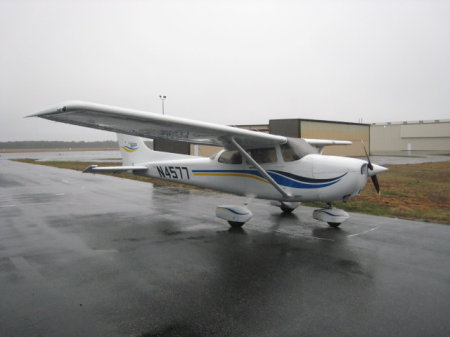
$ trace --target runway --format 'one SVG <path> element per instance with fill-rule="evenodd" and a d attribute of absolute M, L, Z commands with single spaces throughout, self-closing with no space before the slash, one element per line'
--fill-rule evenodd
<path fill-rule="evenodd" d="M 214 216 L 215 205 L 230 203 L 242 203 L 245 199 L 225 194 L 153 185 L 146 183 L 0 159 L 0 336 L 133 336 L 137 337 L 168 336 L 450 336 L 450 226 L 355 214 L 338 230 L 312 219 L 312 208 L 302 207 L 285 217 L 267 201 L 255 200 L 250 207 L 255 216 L 241 231 L 229 230 L 228 224 Z"/>

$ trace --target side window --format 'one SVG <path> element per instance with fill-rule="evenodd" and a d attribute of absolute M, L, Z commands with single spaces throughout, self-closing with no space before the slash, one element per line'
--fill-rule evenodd
<path fill-rule="evenodd" d="M 219 163 L 232 164 L 241 164 L 242 162 L 242 158 L 241 154 L 237 151 L 224 151 L 220 156 L 218 160 Z"/>
<path fill-rule="evenodd" d="M 276 152 L 275 148 L 264 148 L 262 149 L 255 149 L 249 150 L 249 153 L 254 160 L 258 163 L 272 163 L 277 162 L 277 159 Z"/>
<path fill-rule="evenodd" d="M 300 159 L 300 156 L 298 156 L 289 144 L 284 144 L 280 146 L 280 147 L 282 155 L 284 161 L 287 162 L 295 161 Z"/>

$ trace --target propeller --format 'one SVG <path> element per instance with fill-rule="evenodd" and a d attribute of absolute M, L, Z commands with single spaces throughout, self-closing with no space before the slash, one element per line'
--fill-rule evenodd
<path fill-rule="evenodd" d="M 380 186 L 376 174 L 372 174 L 371 177 L 372 182 L 376 190 L 377 194 L 381 194 L 380 190 Z M 372 171 L 374 171 L 374 167 L 367 152 L 364 142 L 361 140 L 363 147 L 367 160 L 367 167 Z M 377 166 L 377 170 L 375 171 L 381 171 L 380 169 L 386 170 L 386 169 L 380 166 L 376 165 Z M 369 172 L 367 172 L 368 174 L 369 176 Z M 379 172 L 374 172 L 377 173 Z"/>
<path fill-rule="evenodd" d="M 374 176 L 371 176 L 371 179 L 377 192 L 377 194 L 381 195 L 380 188 L 377 176 L 376 175 L 372 175 Z"/>

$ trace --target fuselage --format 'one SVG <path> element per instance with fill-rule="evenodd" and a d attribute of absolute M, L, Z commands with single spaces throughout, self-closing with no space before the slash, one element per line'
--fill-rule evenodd
<path fill-rule="evenodd" d="M 329 156 L 317 154 L 308 154 L 297 160 L 285 162 L 281 155 L 269 163 L 260 163 L 261 167 L 292 197 L 288 198 L 282 196 L 258 171 L 255 167 L 249 164 L 244 160 L 236 164 L 220 161 L 225 151 L 222 151 L 210 158 L 195 157 L 187 159 L 175 160 L 153 161 L 145 164 L 149 170 L 141 174 L 150 177 L 207 188 L 239 195 L 251 196 L 264 199 L 305 202 L 306 201 L 320 201 L 329 202 L 346 200 L 360 193 L 367 181 L 367 161 L 345 157 Z"/>

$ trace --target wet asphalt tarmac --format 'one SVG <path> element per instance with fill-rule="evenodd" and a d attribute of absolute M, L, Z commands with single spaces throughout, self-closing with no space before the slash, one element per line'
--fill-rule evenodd
<path fill-rule="evenodd" d="M 143 336 L 450 336 L 450 226 L 355 214 L 338 230 L 312 219 L 312 208 L 298 208 L 293 215 L 284 216 L 266 201 L 256 200 L 250 205 L 255 217 L 240 231 L 229 230 L 228 225 L 214 216 L 215 205 L 227 203 L 242 203 L 245 199 L 224 194 L 164 187 L 106 176 L 85 174 L 74 171 L 0 160 L 0 336 Z"/>

